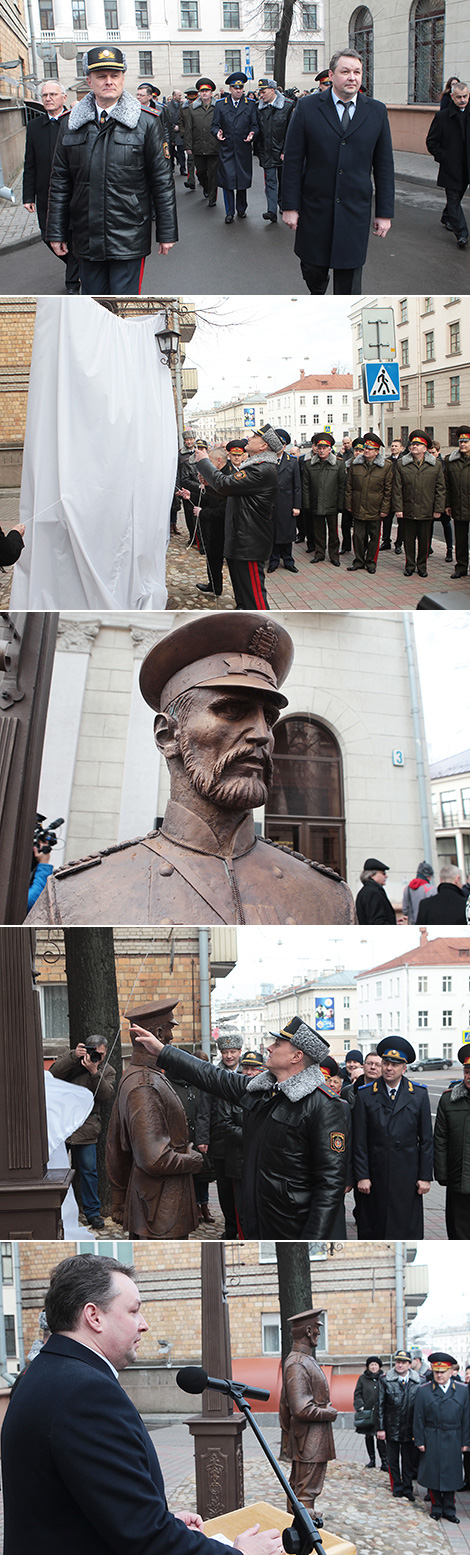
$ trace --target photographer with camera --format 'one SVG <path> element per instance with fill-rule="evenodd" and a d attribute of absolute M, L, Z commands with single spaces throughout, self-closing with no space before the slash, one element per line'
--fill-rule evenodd
<path fill-rule="evenodd" d="M 107 1042 L 102 1036 L 94 1035 L 57 1059 L 49 1072 L 57 1078 L 75 1085 L 83 1086 L 92 1091 L 96 1098 L 92 1111 L 84 1122 L 65 1143 L 71 1148 L 72 1164 L 79 1176 L 83 1209 L 88 1225 L 96 1231 L 104 1228 L 98 1189 L 97 1158 L 97 1143 L 101 1130 L 101 1107 L 112 1099 L 115 1081 L 115 1072 L 112 1066 L 106 1062 Z"/>
<path fill-rule="evenodd" d="M 37 813 L 33 839 L 33 849 L 28 897 L 28 912 L 36 901 L 44 888 L 48 877 L 54 871 L 50 860 L 51 849 L 58 844 L 58 840 L 55 829 L 63 824 L 63 818 L 58 818 L 48 827 L 43 827 L 45 816 Z"/>

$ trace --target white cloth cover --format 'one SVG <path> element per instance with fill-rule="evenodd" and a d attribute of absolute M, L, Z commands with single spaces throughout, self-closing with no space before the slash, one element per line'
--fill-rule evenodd
<path fill-rule="evenodd" d="M 92 298 L 38 297 L 29 389 L 19 521 L 26 525 L 24 550 L 14 569 L 11 609 L 119 608 L 160 609 L 166 606 L 165 563 L 177 463 L 177 429 L 170 370 L 161 361 L 155 333 L 166 326 L 163 312 L 125 320 L 111 313 Z"/>
<path fill-rule="evenodd" d="M 70 1166 L 65 1141 L 74 1131 L 82 1125 L 93 1109 L 94 1101 L 94 1094 L 82 1087 L 72 1085 L 57 1078 L 45 1071 L 45 1090 L 49 1156 L 48 1167 L 52 1169 Z M 72 1187 L 69 1187 L 61 1208 L 61 1215 L 65 1240 L 79 1240 L 93 1239 L 93 1233 L 79 1225 L 77 1202 Z"/>

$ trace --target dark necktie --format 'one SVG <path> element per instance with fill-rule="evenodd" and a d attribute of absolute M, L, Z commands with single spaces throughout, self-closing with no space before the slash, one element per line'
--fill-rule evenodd
<path fill-rule="evenodd" d="M 393 1103 L 394 1101 L 397 1093 L 396 1088 L 390 1091 L 390 1098 Z"/>
<path fill-rule="evenodd" d="M 107 110 L 103 109 L 100 114 L 100 127 L 104 127 L 108 121 L 108 117 Z"/>
<path fill-rule="evenodd" d="M 342 118 L 342 126 L 343 130 L 346 129 L 350 121 L 350 105 L 348 104 L 344 107 L 344 112 Z"/>

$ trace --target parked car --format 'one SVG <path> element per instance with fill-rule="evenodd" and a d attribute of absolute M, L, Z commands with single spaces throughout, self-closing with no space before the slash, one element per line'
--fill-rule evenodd
<path fill-rule="evenodd" d="M 410 1070 L 417 1071 L 445 1069 L 449 1069 L 453 1067 L 453 1060 L 440 1057 L 433 1057 L 416 1061 L 409 1066 Z"/>

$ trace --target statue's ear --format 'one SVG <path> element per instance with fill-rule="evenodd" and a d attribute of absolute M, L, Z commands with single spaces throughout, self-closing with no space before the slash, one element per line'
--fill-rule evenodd
<path fill-rule="evenodd" d="M 167 760 L 179 753 L 179 729 L 177 721 L 171 714 L 160 713 L 156 715 L 154 723 L 154 737 L 157 747 L 165 756 Z"/>

